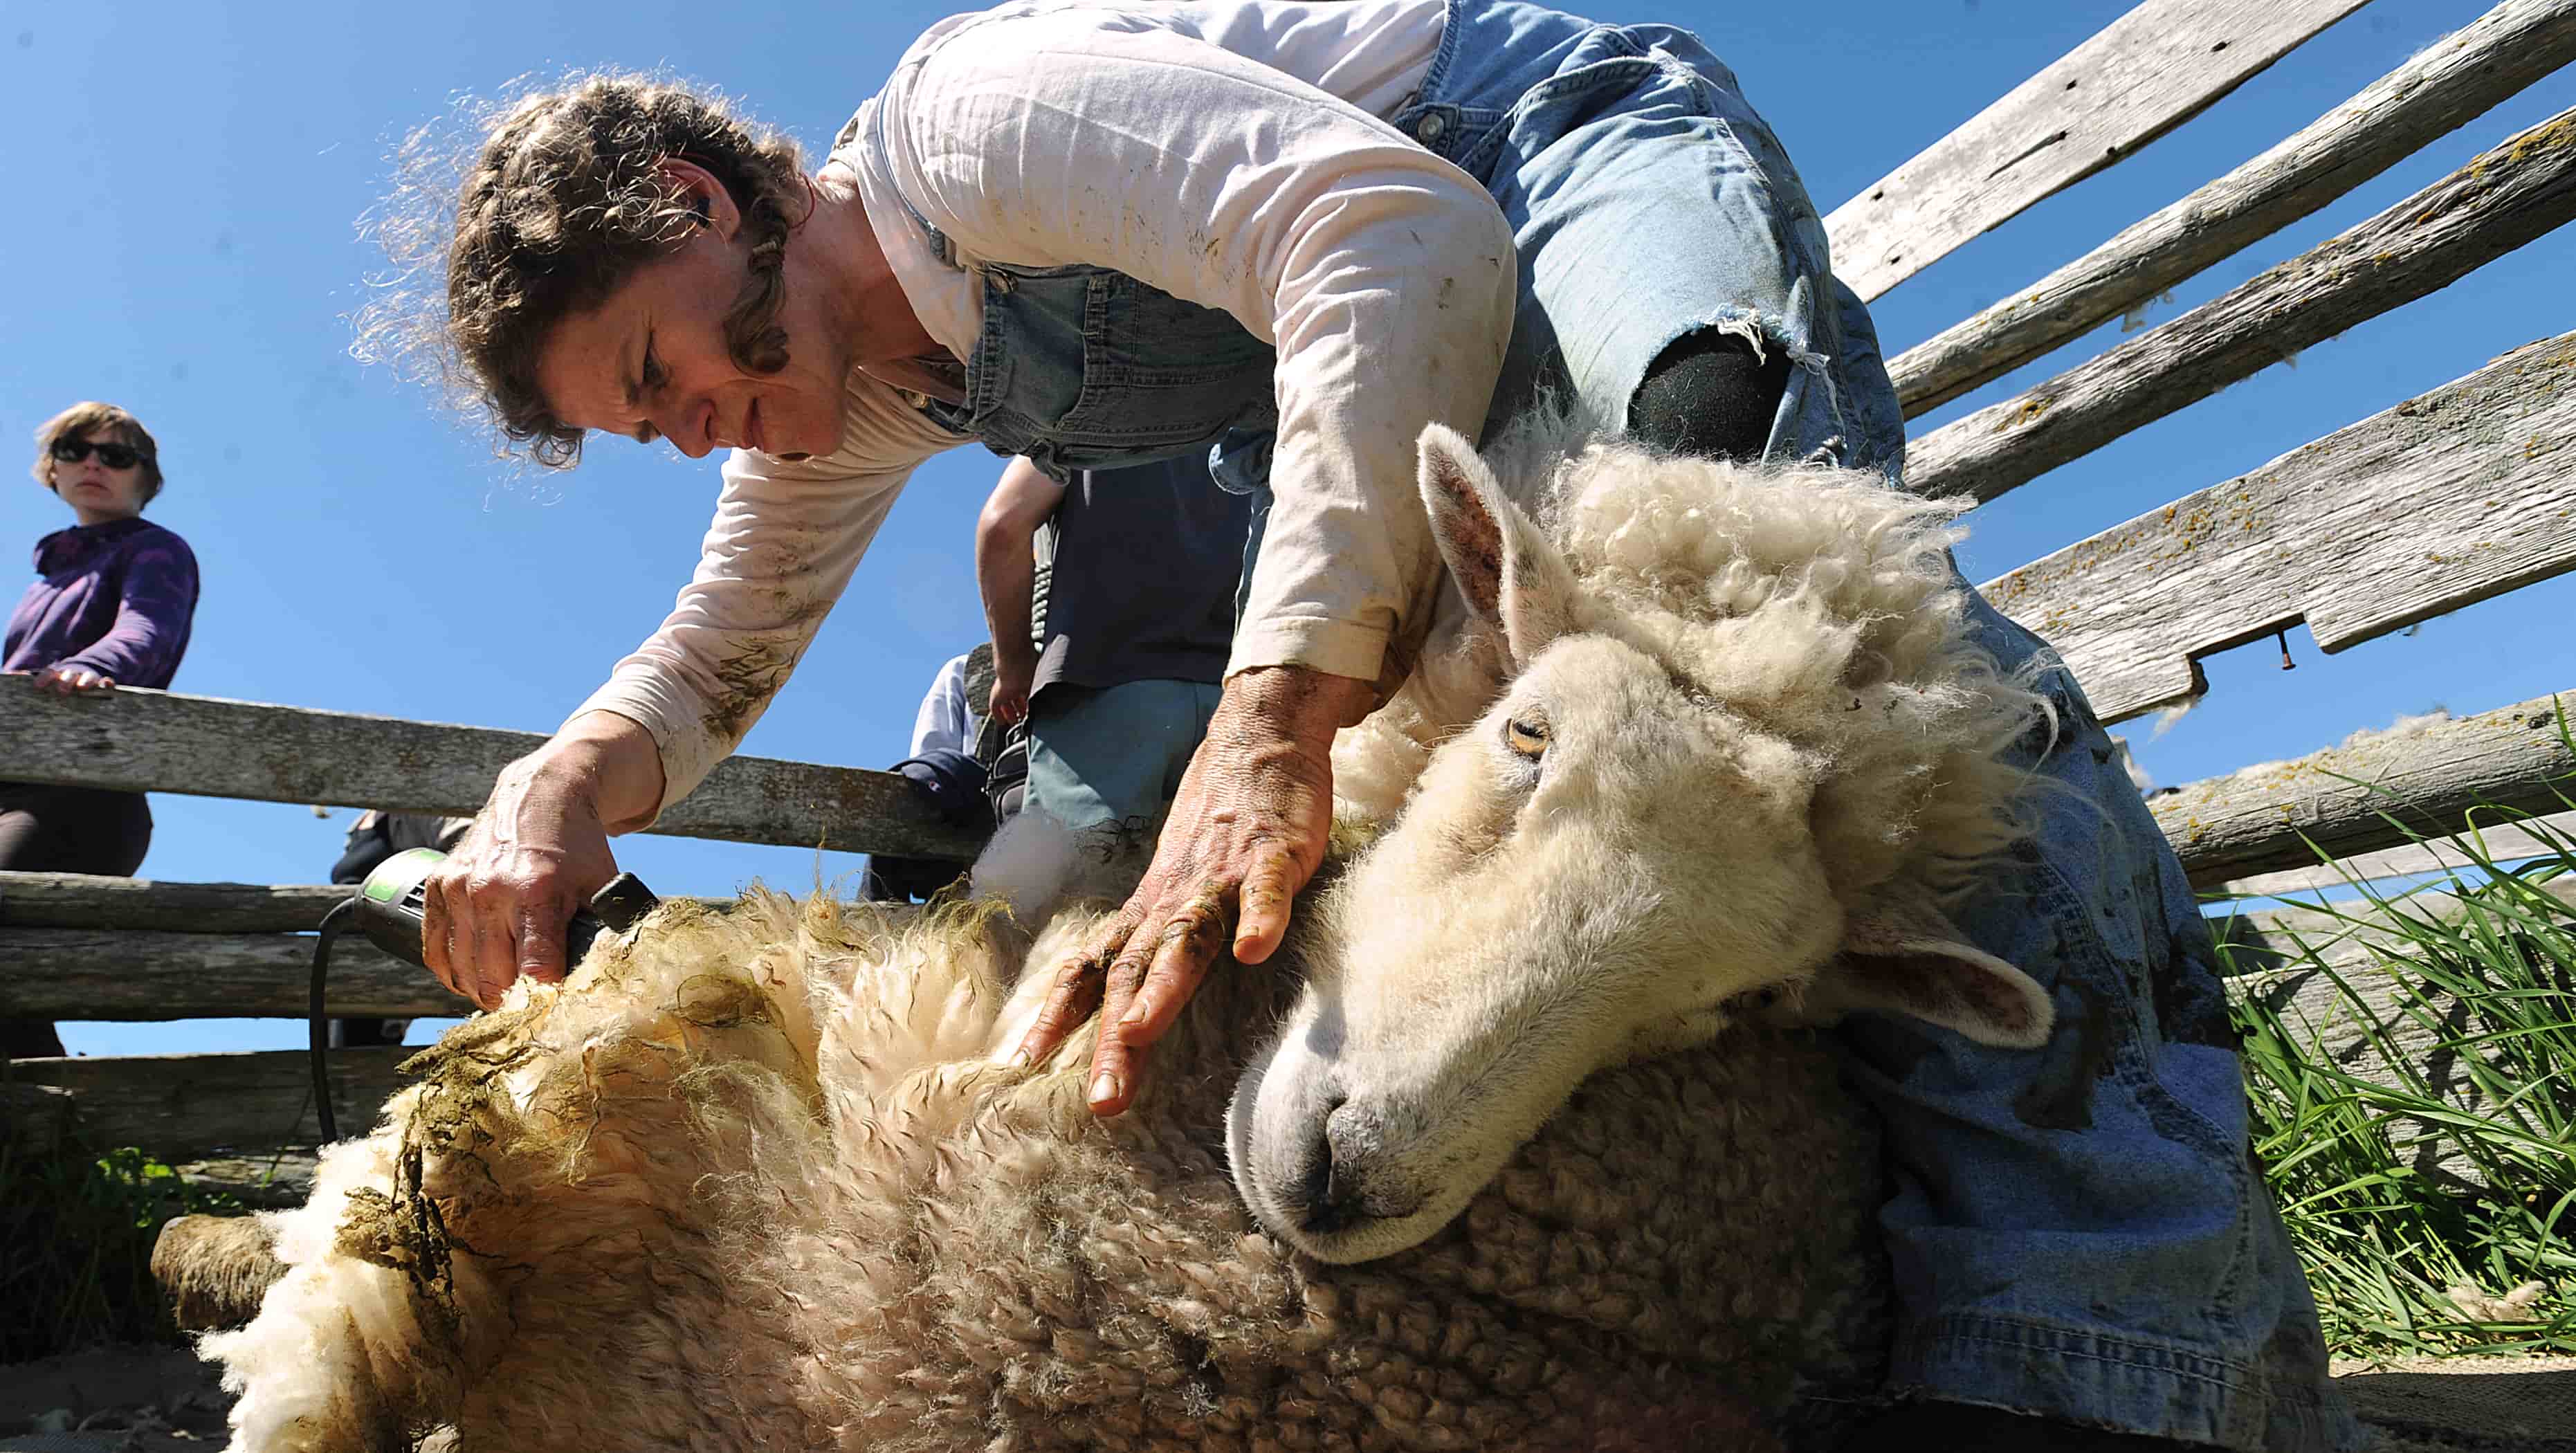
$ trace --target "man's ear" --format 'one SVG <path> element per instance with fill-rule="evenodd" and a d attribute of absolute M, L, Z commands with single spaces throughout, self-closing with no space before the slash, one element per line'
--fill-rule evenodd
<path fill-rule="evenodd" d="M 1551 642 L 1573 629 L 1576 588 L 1570 567 L 1526 515 L 1505 496 L 1497 480 L 1465 438 L 1444 426 L 1432 423 L 1418 439 L 1419 486 L 1440 554 L 1473 614 L 1503 635 L 1515 666 L 1524 666 Z"/>
<path fill-rule="evenodd" d="M 666 183 L 674 189 L 683 205 L 689 207 L 702 223 L 720 239 L 729 241 L 740 227 L 742 215 L 729 189 L 710 171 L 698 163 L 684 158 L 670 157 L 660 161 L 659 170 Z"/>
<path fill-rule="evenodd" d="M 1875 1010 L 1904 1015 L 1952 1029 L 1980 1044 L 2033 1049 L 2047 1043 L 2054 1025 L 2054 1006 L 2047 991 L 2022 970 L 1973 946 L 1920 885 L 1899 882 L 1876 890 L 1848 915 L 1840 949 L 1807 986 L 1795 1013 L 1800 1022 L 1830 1025 L 1854 1010 Z"/>

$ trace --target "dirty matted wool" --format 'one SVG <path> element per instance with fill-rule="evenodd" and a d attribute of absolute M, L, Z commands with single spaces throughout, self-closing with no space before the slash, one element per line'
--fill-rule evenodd
<path fill-rule="evenodd" d="M 1083 1108 L 1088 1035 L 1031 1070 L 1002 1064 L 1037 1003 L 1017 973 L 1079 937 L 1094 913 L 1062 913 L 1035 940 L 997 910 L 967 904 L 898 919 L 872 907 L 754 892 L 729 912 L 669 904 L 630 943 L 604 945 L 565 987 L 529 985 L 413 1061 L 424 1082 L 393 1102 L 375 1133 L 329 1152 L 308 1206 L 271 1218 L 288 1271 L 250 1327 L 207 1340 L 235 1390 L 238 1449 L 403 1449 L 446 1427 L 465 1449 L 1774 1449 L 1809 1410 L 1875 1382 L 1884 1273 L 1867 1222 L 1880 1196 L 1875 1139 L 1811 1037 L 1747 1026 L 1703 1047 L 1594 1076 L 1453 1223 L 1410 1252 L 1350 1267 L 1306 1260 L 1262 1232 L 1237 1199 L 1225 1163 L 1224 1107 L 1239 1070 L 1295 992 L 1294 954 L 1257 970 L 1221 963 L 1156 1058 L 1137 1109 L 1104 1123 Z"/>

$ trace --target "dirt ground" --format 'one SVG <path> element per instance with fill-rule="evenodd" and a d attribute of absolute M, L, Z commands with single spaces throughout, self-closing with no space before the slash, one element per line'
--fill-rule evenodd
<path fill-rule="evenodd" d="M 0 1453 L 208 1453 L 227 1442 L 225 1419 L 231 1399 L 221 1391 L 216 1370 L 183 1347 L 127 1346 L 96 1349 L 22 1364 L 0 1365 Z"/>
<path fill-rule="evenodd" d="M 207 1453 L 224 1445 L 226 1398 L 213 1369 L 182 1347 L 128 1347 L 102 1349 L 0 1368 L 0 1453 Z M 2509 1358 L 2413 1362 L 2387 1365 L 2337 1364 L 2339 1383 L 2381 1436 L 2372 1453 L 2576 1453 L 2576 1358 Z"/>

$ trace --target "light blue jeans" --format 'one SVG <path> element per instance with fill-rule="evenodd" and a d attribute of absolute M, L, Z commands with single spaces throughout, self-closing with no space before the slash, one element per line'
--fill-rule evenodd
<path fill-rule="evenodd" d="M 1159 826 L 1221 695 L 1218 684 L 1158 678 L 1099 688 L 1051 684 L 1034 695 L 1029 716 L 1029 767 L 1023 808 L 1041 809 L 1078 832 L 1110 825 L 1134 829 L 1140 837 Z"/>
<path fill-rule="evenodd" d="M 2031 768 L 2066 791 L 2037 794 L 2038 833 L 1960 914 L 1972 938 L 2050 987 L 2060 1016 L 2056 1039 L 2038 1051 L 1993 1050 L 1915 1023 L 1865 1017 L 1843 1032 L 1858 1080 L 1886 1118 L 1896 1193 L 1882 1215 L 1901 1293 L 1890 1392 L 2026 1411 L 2108 1428 L 2246 1450 L 2343 1450 L 2359 1445 L 2359 1428 L 2329 1387 L 2313 1301 L 2249 1152 L 2245 1101 L 2211 946 L 2182 874 L 2076 686 L 2036 638 L 1978 602 L 1983 639 L 2005 666 L 2041 669 L 2060 722 L 2022 747 Z M 1865 306 L 1832 278 L 1823 226 L 1785 154 L 1727 69 L 1689 32 L 1663 25 L 1605 26 L 1506 0 L 1451 0 L 1440 53 L 1397 126 L 1482 181 L 1516 231 L 1522 275 L 1518 318 L 1488 427 L 1547 394 L 1571 399 L 1602 424 L 1620 428 L 1649 367 L 1675 340 L 1709 326 L 1739 333 L 1794 361 L 1765 453 L 1902 473 L 1903 423 Z M 1220 481 L 1254 489 L 1265 450 L 1243 447 L 1271 425 L 1268 349 L 1228 319 L 1101 268 L 987 268 L 985 333 L 968 364 L 968 403 L 931 408 L 949 426 L 1058 469 L 1134 463 L 1218 442 Z M 1087 357 L 1119 365 L 1086 377 Z"/>

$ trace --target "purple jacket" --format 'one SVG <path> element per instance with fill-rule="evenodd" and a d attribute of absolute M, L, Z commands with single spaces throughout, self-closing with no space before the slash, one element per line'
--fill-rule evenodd
<path fill-rule="evenodd" d="M 33 560 L 38 579 L 30 585 L 8 621 L 0 670 L 28 673 L 60 662 L 87 667 L 123 686 L 162 688 L 169 686 L 188 643 L 200 579 L 193 552 L 177 534 L 137 517 L 94 526 L 72 526 L 41 538 Z"/>

